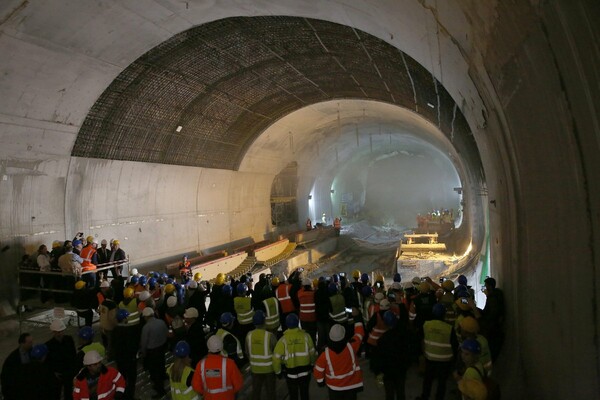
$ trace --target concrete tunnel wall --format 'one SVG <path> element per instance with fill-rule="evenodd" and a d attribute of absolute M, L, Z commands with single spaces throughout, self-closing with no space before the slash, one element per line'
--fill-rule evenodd
<path fill-rule="evenodd" d="M 507 296 L 509 336 L 495 372 L 508 398 L 600 398 L 599 301 L 600 229 L 600 176 L 598 103 L 600 104 L 598 35 L 599 5 L 595 2 L 500 2 L 356 1 L 321 2 L 305 1 L 268 3 L 245 1 L 211 3 L 195 2 L 139 2 L 117 3 L 8 0 L 0 4 L 0 155 L 3 179 L 0 183 L 0 239 L 12 248 L 2 254 L 2 292 L 9 288 L 20 246 L 30 247 L 75 233 L 69 229 L 90 223 L 91 215 L 109 224 L 161 210 L 154 216 L 182 224 L 180 242 L 173 239 L 173 249 L 197 247 L 204 231 L 209 239 L 242 236 L 264 233 L 256 218 L 246 214 L 234 180 L 243 185 L 258 210 L 267 212 L 269 177 L 228 172 L 191 170 L 174 167 L 73 159 L 70 154 L 77 132 L 90 107 L 118 73 L 144 52 L 184 29 L 218 18 L 237 15 L 296 15 L 329 20 L 362 29 L 407 52 L 439 79 L 458 104 L 471 126 L 483 161 L 489 198 L 492 253 L 494 273 Z M 77 177 L 96 169 L 98 178 L 122 175 L 122 179 L 101 185 L 94 193 L 105 199 L 109 191 L 123 190 L 143 203 L 141 213 L 128 197 L 121 198 L 118 215 L 107 209 L 89 214 L 83 206 L 91 198 L 87 188 L 94 186 Z M 207 231 L 201 230 L 192 214 L 200 210 L 224 210 L 230 220 L 239 210 L 243 227 L 234 228 L 220 215 Z M 144 244 L 132 244 L 128 252 L 141 255 L 143 249 L 163 247 L 168 224 L 149 231 Z M 191 198 L 167 197 L 165 192 L 153 191 L 160 178 L 173 179 L 173 193 L 187 193 L 201 204 L 194 206 Z M 230 184 L 211 194 L 212 182 L 222 177 Z M 256 190 L 243 181 L 254 179 L 265 187 Z M 133 226 L 121 225 L 115 235 L 128 234 Z"/>

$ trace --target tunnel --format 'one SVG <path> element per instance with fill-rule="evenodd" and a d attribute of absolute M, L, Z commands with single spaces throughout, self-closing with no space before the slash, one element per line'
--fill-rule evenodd
<path fill-rule="evenodd" d="M 6 0 L 0 4 L 0 214 L 1 296 L 11 302 L 18 295 L 13 284 L 20 258 L 42 244 L 73 237 L 80 229 L 99 238 L 119 238 L 133 263 L 143 265 L 201 249 L 215 249 L 246 238 L 261 240 L 278 231 L 272 220 L 270 200 L 275 177 L 293 161 L 298 175 L 296 203 L 300 227 L 306 215 L 336 214 L 343 193 L 356 193 L 359 205 L 369 204 L 369 180 L 361 174 L 366 168 L 396 180 L 384 167 L 419 154 L 438 160 L 462 193 L 465 235 L 480 253 L 488 241 L 492 272 L 507 297 L 507 340 L 494 372 L 507 398 L 596 398 L 600 396 L 600 306 L 599 302 L 600 198 L 599 46 L 600 7 L 593 1 L 441 2 L 425 0 L 379 1 L 296 1 L 292 2 L 168 0 L 140 2 Z M 444 191 L 453 203 L 458 192 Z"/>

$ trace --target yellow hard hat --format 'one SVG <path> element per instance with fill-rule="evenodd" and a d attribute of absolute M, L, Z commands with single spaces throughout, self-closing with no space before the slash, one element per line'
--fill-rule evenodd
<path fill-rule="evenodd" d="M 56 241 L 53 241 L 52 246 L 53 250 L 55 248 L 61 247 L 62 246 L 62 242 L 58 240 L 54 240 Z"/>
<path fill-rule="evenodd" d="M 278 286 L 280 283 L 280 281 L 278 277 L 273 277 L 271 281 L 271 285 L 274 286 Z"/>
<path fill-rule="evenodd" d="M 124 298 L 128 298 L 127 299 L 135 297 L 134 296 L 134 289 L 130 287 L 124 289 L 123 294 Z"/>
<path fill-rule="evenodd" d="M 442 288 L 447 291 L 451 291 L 454 290 L 455 285 L 454 285 L 453 281 L 449 280 L 445 280 L 442 284 Z"/>
<path fill-rule="evenodd" d="M 474 318 L 470 316 L 468 316 L 463 318 L 460 322 L 460 324 L 461 330 L 465 332 L 477 334 L 479 331 L 479 326 L 478 321 Z"/>
<path fill-rule="evenodd" d="M 75 289 L 80 290 L 84 288 L 85 288 L 86 284 L 85 281 L 81 280 L 80 280 L 75 283 Z"/>
<path fill-rule="evenodd" d="M 215 283 L 217 285 L 223 285 L 225 281 L 225 275 L 223 273 L 219 273 L 216 278 Z"/>
<path fill-rule="evenodd" d="M 194 281 L 199 282 L 202 278 L 202 274 L 199 272 L 198 272 L 194 274 L 193 279 Z"/>
<path fill-rule="evenodd" d="M 352 277 L 355 279 L 359 279 L 361 276 L 361 271 L 357 269 L 354 269 L 352 273 Z"/>
<path fill-rule="evenodd" d="M 384 278 L 382 274 L 380 274 L 380 273 L 376 275 L 375 282 L 384 282 Z"/>
<path fill-rule="evenodd" d="M 165 294 L 170 294 L 174 293 L 176 288 L 175 287 L 173 284 L 166 284 L 164 290 L 165 290 Z"/>
<path fill-rule="evenodd" d="M 91 236 L 87 236 L 86 238 L 86 242 L 88 243 L 92 243 L 94 241 L 94 237 L 90 235 Z"/>
<path fill-rule="evenodd" d="M 486 400 L 488 395 L 486 386 L 483 382 L 475 379 L 463 378 L 459 382 L 458 386 L 461 393 L 470 399 L 477 400 Z"/>
<path fill-rule="evenodd" d="M 115 245 L 120 245 L 120 241 L 116 239 L 112 241 L 112 244 Z"/>

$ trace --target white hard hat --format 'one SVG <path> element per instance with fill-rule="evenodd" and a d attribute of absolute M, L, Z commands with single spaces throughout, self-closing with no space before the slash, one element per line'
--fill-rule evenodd
<path fill-rule="evenodd" d="M 177 297 L 175 296 L 169 296 L 167 300 L 167 306 L 170 307 L 175 307 L 177 304 Z"/>
<path fill-rule="evenodd" d="M 133 268 L 131 271 L 131 275 L 134 276 L 138 275 L 138 270 L 137 268 Z"/>
<path fill-rule="evenodd" d="M 64 323 L 61 319 L 54 319 L 51 324 L 50 326 L 50 330 L 54 332 L 60 332 L 66 330 L 66 327 Z"/>
<path fill-rule="evenodd" d="M 195 280 L 191 280 L 188 285 L 189 290 L 190 289 L 194 289 L 198 288 L 198 284 Z"/>
<path fill-rule="evenodd" d="M 217 335 L 213 335 L 208 339 L 207 343 L 208 351 L 211 353 L 218 353 L 222 351 L 223 345 L 222 339 Z"/>
<path fill-rule="evenodd" d="M 187 309 L 186 309 L 184 314 L 183 317 L 186 318 L 198 318 L 199 314 L 197 309 L 195 307 L 191 307 Z"/>
<path fill-rule="evenodd" d="M 329 332 L 329 339 L 335 342 L 338 342 L 344 339 L 345 335 L 345 329 L 342 325 L 338 324 L 334 324 L 331 328 Z"/>
<path fill-rule="evenodd" d="M 98 363 L 102 361 L 102 358 L 98 352 L 99 351 L 93 350 L 89 350 L 91 351 L 86 352 L 84 356 L 83 363 L 85 366 L 92 365 Z"/>
<path fill-rule="evenodd" d="M 391 289 L 394 290 L 401 290 L 402 288 L 402 286 L 400 282 L 393 282 L 391 286 Z"/>
<path fill-rule="evenodd" d="M 139 293 L 138 297 L 140 301 L 144 301 L 148 300 L 151 296 L 149 292 L 147 291 L 143 291 Z"/>
<path fill-rule="evenodd" d="M 106 239 L 103 239 L 101 242 L 102 245 L 104 245 L 108 244 Z"/>
<path fill-rule="evenodd" d="M 147 317 L 156 315 L 154 313 L 154 310 L 150 307 L 145 307 L 142 312 L 142 316 Z"/>
<path fill-rule="evenodd" d="M 101 282 L 100 287 L 101 288 L 106 288 L 110 287 L 110 285 L 108 281 L 105 280 Z"/>

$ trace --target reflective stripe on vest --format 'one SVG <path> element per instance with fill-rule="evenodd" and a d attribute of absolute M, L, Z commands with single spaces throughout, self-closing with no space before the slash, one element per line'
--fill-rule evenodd
<path fill-rule="evenodd" d="M 220 372 L 221 376 L 221 388 L 212 389 L 208 388 L 206 380 L 205 367 L 205 363 L 206 359 L 202 359 L 201 364 L 201 374 L 203 385 L 206 391 L 210 394 L 222 393 L 233 389 L 233 386 L 226 386 L 226 364 L 227 358 L 223 357 L 222 360 L 221 368 Z"/>
<path fill-rule="evenodd" d="M 285 335 L 281 340 L 283 341 L 284 349 L 284 357 L 283 359 L 288 367 L 289 368 L 296 368 L 294 367 L 309 365 L 310 363 L 310 354 L 309 349 L 308 340 L 305 334 L 303 339 L 304 343 L 304 351 L 300 352 L 290 352 L 288 348 L 288 344 Z M 294 379 L 309 375 L 311 371 L 305 371 L 295 374 L 287 373 L 287 376 Z M 296 360 L 302 357 L 306 357 L 306 360 Z M 307 361 L 304 363 L 300 362 L 302 361 Z"/>
<path fill-rule="evenodd" d="M 345 308 L 345 302 L 343 296 L 340 294 L 336 294 L 329 298 L 332 308 L 332 312 L 329 313 L 329 315 L 335 322 L 343 324 L 347 323 L 347 318 Z"/>
<path fill-rule="evenodd" d="M 368 336 L 367 343 L 373 346 L 376 346 L 379 339 L 387 330 L 387 327 L 380 313 L 377 313 L 376 315 L 377 321 L 376 319 L 376 324 L 371 331 Z"/>
<path fill-rule="evenodd" d="M 299 318 L 301 321 L 312 322 L 316 321 L 316 306 L 314 298 L 314 291 L 307 291 L 303 290 L 299 292 L 298 296 L 300 304 L 300 309 Z"/>
<path fill-rule="evenodd" d="M 240 342 L 239 341 L 236 336 L 227 331 L 223 329 L 219 329 L 216 333 L 224 342 L 225 337 L 229 335 L 235 339 L 236 343 L 236 351 L 237 355 L 240 359 L 244 359 L 243 353 Z M 223 349 L 222 348 L 221 355 L 223 355 L 221 356 L 228 357 L 228 353 Z"/>
<path fill-rule="evenodd" d="M 234 297 L 234 308 L 237 314 L 238 322 L 242 325 L 246 325 L 251 324 L 254 316 L 254 311 L 251 306 L 251 299 L 248 297 Z"/>
<path fill-rule="evenodd" d="M 273 334 L 265 330 L 257 329 L 250 332 L 247 337 L 246 347 L 249 353 L 249 355 L 252 372 L 257 373 L 266 373 L 273 372 L 272 352 L 270 346 L 271 341 L 270 338 Z"/>
<path fill-rule="evenodd" d="M 182 373 L 181 377 L 182 381 L 174 381 L 170 379 L 171 394 L 171 398 L 174 400 L 199 400 L 199 395 L 195 392 L 191 386 L 187 386 L 186 382 L 189 375 L 194 370 L 188 366 L 185 366 Z M 167 372 L 170 378 L 171 378 L 172 365 L 168 367 Z"/>
<path fill-rule="evenodd" d="M 279 301 L 281 305 L 282 311 L 284 313 L 288 313 L 294 311 L 294 305 L 290 296 L 289 292 L 290 284 L 281 284 L 277 289 L 276 296 Z"/>
<path fill-rule="evenodd" d="M 131 299 L 131 301 L 127 304 L 126 305 L 123 301 L 119 303 L 119 308 L 123 308 L 127 310 L 130 314 L 128 318 L 127 319 L 127 325 L 135 325 L 140 323 L 140 315 L 138 311 L 137 305 L 137 301 L 135 299 Z"/>
<path fill-rule="evenodd" d="M 351 363 L 352 367 L 349 371 L 339 375 L 336 374 L 331 359 L 330 353 L 330 349 L 326 348 L 325 352 L 327 353 L 325 355 L 328 367 L 328 374 L 326 374 L 326 377 L 331 380 L 340 380 L 352 375 L 359 371 L 360 371 L 360 367 L 356 364 L 356 360 L 354 352 L 350 344 L 347 342 L 347 349 L 349 352 L 351 359 Z M 357 387 L 362 386 L 362 381 L 359 385 L 354 385 L 350 387 L 341 388 L 345 390 L 353 387 Z M 332 383 L 334 386 L 336 385 Z"/>
<path fill-rule="evenodd" d="M 83 272 L 84 271 L 97 269 L 95 268 L 97 267 L 93 264 L 91 262 L 93 256 L 96 252 L 96 251 L 91 245 L 85 247 L 81 250 L 80 255 L 83 260 L 82 264 L 81 262 Z"/>
<path fill-rule="evenodd" d="M 265 324 L 268 330 L 273 330 L 277 329 L 280 325 L 279 314 L 279 305 L 277 299 L 273 297 L 266 299 L 263 302 L 265 306 L 266 313 L 265 320 Z"/>
<path fill-rule="evenodd" d="M 432 320 L 426 322 L 423 327 L 424 333 L 424 351 L 426 358 L 432 361 L 449 361 L 452 359 L 453 355 L 452 347 L 450 341 L 452 329 L 452 326 L 440 320 Z"/>

